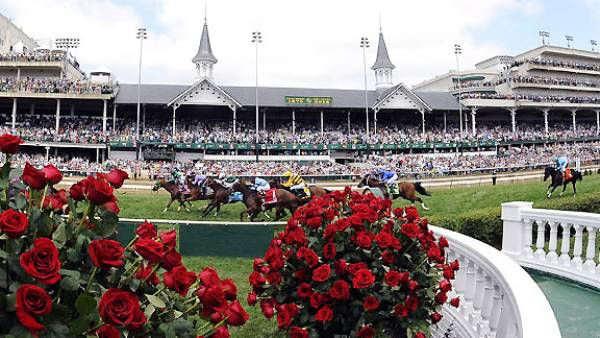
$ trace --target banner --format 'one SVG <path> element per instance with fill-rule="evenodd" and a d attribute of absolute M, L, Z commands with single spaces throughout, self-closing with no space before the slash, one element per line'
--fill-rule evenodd
<path fill-rule="evenodd" d="M 284 103 L 288 105 L 311 106 L 330 106 L 333 101 L 333 97 L 317 96 L 284 96 Z"/>

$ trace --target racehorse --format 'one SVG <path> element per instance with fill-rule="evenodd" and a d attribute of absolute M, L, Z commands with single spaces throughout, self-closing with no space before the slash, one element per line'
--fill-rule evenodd
<path fill-rule="evenodd" d="M 312 185 L 308 187 L 311 195 L 311 197 L 320 197 L 330 192 L 329 190 L 313 185 Z M 289 188 L 282 186 L 280 179 L 276 178 L 274 178 L 269 181 L 270 188 L 283 189 L 290 192 L 291 192 Z"/>
<path fill-rule="evenodd" d="M 189 197 L 184 200 L 185 202 L 189 202 L 199 200 L 206 200 L 210 199 L 210 195 L 205 194 L 200 186 L 194 185 L 191 179 L 190 178 L 186 178 L 186 183 L 189 188 Z"/>
<path fill-rule="evenodd" d="M 186 200 L 186 196 L 180 189 L 178 184 L 173 182 L 168 181 L 163 178 L 156 182 L 151 191 L 157 191 L 161 188 L 165 189 L 170 195 L 170 200 L 165 208 L 163 212 L 167 211 L 176 199 L 179 203 L 178 211 L 180 211 L 182 207 L 186 209 L 187 212 L 191 212 L 189 208 L 186 204 L 186 201 L 191 207 L 191 201 Z"/>
<path fill-rule="evenodd" d="M 206 179 L 205 184 L 208 187 L 213 190 L 214 193 L 211 196 L 211 200 L 209 203 L 204 209 L 202 213 L 202 217 L 206 217 L 211 210 L 216 209 L 215 216 L 219 214 L 221 205 L 230 203 L 229 199 L 232 189 L 225 187 L 219 183 L 211 177 Z"/>
<path fill-rule="evenodd" d="M 362 178 L 358 184 L 358 188 L 368 187 L 373 188 L 378 188 L 384 193 L 384 197 L 394 199 L 401 197 L 414 203 L 416 201 L 420 202 L 424 210 L 429 210 L 423 201 L 416 193 L 427 196 L 431 196 L 431 194 L 422 186 L 420 182 L 413 183 L 407 182 L 401 182 L 397 183 L 398 187 L 398 194 L 392 194 L 391 197 L 389 193 L 385 183 L 380 181 L 379 179 L 370 174 L 365 174 Z"/>
<path fill-rule="evenodd" d="M 275 194 L 277 202 L 265 205 L 263 210 L 262 200 L 256 192 L 251 190 L 248 186 L 246 182 L 238 181 L 233 184 L 232 189 L 242 193 L 244 202 L 246 209 L 240 213 L 240 221 L 243 221 L 244 214 L 246 214 L 250 217 L 250 221 L 254 221 L 260 212 L 275 208 L 276 213 L 274 221 L 278 221 L 286 215 L 285 209 L 289 210 L 292 215 L 298 207 L 304 203 L 295 194 L 283 189 L 277 189 Z"/>
<path fill-rule="evenodd" d="M 573 195 L 577 194 L 576 193 L 576 182 L 583 179 L 582 173 L 574 169 L 569 169 L 571 173 L 571 177 L 567 180 L 563 180 L 563 173 L 559 170 L 554 167 L 546 167 L 544 175 L 544 183 L 549 178 L 551 178 L 551 183 L 548 187 L 547 198 L 551 198 L 552 194 L 557 187 L 563 184 L 563 189 L 559 196 L 563 195 L 566 189 L 567 183 L 572 183 L 573 189 Z"/>

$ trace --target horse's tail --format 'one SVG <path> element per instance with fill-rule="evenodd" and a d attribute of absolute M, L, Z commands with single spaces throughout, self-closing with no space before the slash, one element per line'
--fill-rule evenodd
<path fill-rule="evenodd" d="M 415 189 L 419 194 L 427 196 L 431 196 L 431 195 L 421 184 L 421 182 L 416 182 L 415 184 L 414 182 Z"/>
<path fill-rule="evenodd" d="M 575 170 L 573 176 L 574 174 L 575 180 L 580 181 L 582 181 L 583 177 L 582 173 L 583 172 Z"/>

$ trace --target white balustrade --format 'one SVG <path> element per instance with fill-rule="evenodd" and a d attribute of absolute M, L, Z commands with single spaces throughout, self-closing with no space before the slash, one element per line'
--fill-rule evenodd
<path fill-rule="evenodd" d="M 596 243 L 596 235 L 600 225 L 600 214 L 542 209 L 533 208 L 531 202 L 510 202 L 502 204 L 503 236 L 502 251 L 518 262 L 522 266 L 554 274 L 586 284 L 596 288 L 600 288 L 600 267 L 596 261 L 600 248 Z M 533 230 L 532 223 L 535 224 L 536 240 L 533 241 Z M 585 257 L 583 257 L 584 242 L 586 242 L 585 249 Z M 547 250 L 544 246 L 548 243 Z M 557 247 L 560 240 L 560 248 Z"/>
<path fill-rule="evenodd" d="M 459 260 L 460 268 L 453 283 L 453 290 L 448 293 L 449 299 L 457 296 L 461 298 L 459 309 L 444 304 L 442 321 L 432 328 L 432 337 L 487 338 L 528 338 L 532 337 L 559 338 L 560 334 L 557 321 L 548 301 L 541 290 L 529 275 L 513 260 L 494 248 L 470 237 L 445 229 L 431 227 L 436 236 L 445 236 L 448 240 L 447 261 Z M 526 251 L 523 244 L 519 251 Z"/>

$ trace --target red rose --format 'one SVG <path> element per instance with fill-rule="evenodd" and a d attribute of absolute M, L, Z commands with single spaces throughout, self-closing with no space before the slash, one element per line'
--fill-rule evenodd
<path fill-rule="evenodd" d="M 313 267 L 318 264 L 319 260 L 319 258 L 317 254 L 311 249 L 309 249 L 305 247 L 301 247 L 298 251 L 296 255 L 298 259 L 304 259 L 304 260 L 308 266 L 312 268 Z"/>
<path fill-rule="evenodd" d="M 224 280 L 223 280 L 221 285 L 225 294 L 226 299 L 230 301 L 236 300 L 237 296 L 237 289 L 236 285 L 232 279 L 226 279 Z"/>
<path fill-rule="evenodd" d="M 362 269 L 366 269 L 369 267 L 363 262 L 358 262 L 360 263 L 355 263 L 348 265 L 347 270 L 351 275 L 355 275 L 357 271 L 361 270 Z"/>
<path fill-rule="evenodd" d="M 261 310 L 265 318 L 269 319 L 273 317 L 274 315 L 274 301 L 270 299 L 264 299 L 260 301 L 260 304 Z"/>
<path fill-rule="evenodd" d="M 334 262 L 334 266 L 336 274 L 339 276 L 341 276 L 345 274 L 347 269 L 347 264 L 345 260 L 343 259 L 339 259 Z"/>
<path fill-rule="evenodd" d="M 378 309 L 380 304 L 380 302 L 377 297 L 373 296 L 368 296 L 363 299 L 363 306 L 365 310 L 370 311 L 374 311 Z"/>
<path fill-rule="evenodd" d="M 72 199 L 76 201 L 80 201 L 84 199 L 85 198 L 83 185 L 79 182 L 72 185 L 69 190 L 69 194 Z"/>
<path fill-rule="evenodd" d="M 348 228 L 350 225 L 350 220 L 347 218 L 340 218 L 342 219 L 338 219 L 334 224 L 333 222 L 336 231 L 341 232 Z"/>
<path fill-rule="evenodd" d="M 440 248 L 448 247 L 449 245 L 448 241 L 445 236 L 440 236 L 439 239 L 439 244 Z"/>
<path fill-rule="evenodd" d="M 116 200 L 112 200 L 114 201 L 110 201 L 102 205 L 102 208 L 116 215 L 117 215 L 120 213 L 120 209 Z"/>
<path fill-rule="evenodd" d="M 446 293 L 440 292 L 435 295 L 435 299 L 436 303 L 440 304 L 444 304 L 447 300 L 448 298 Z"/>
<path fill-rule="evenodd" d="M 175 248 L 177 243 L 177 235 L 176 230 L 172 229 L 172 230 L 160 232 L 159 237 L 161 241 L 167 250 L 168 249 Z"/>
<path fill-rule="evenodd" d="M 315 315 L 315 320 L 323 322 L 330 321 L 333 319 L 333 312 L 331 308 L 327 306 L 325 306 L 320 309 L 319 309 Z"/>
<path fill-rule="evenodd" d="M 401 233 L 405 236 L 409 237 L 410 238 L 415 238 L 419 235 L 420 231 L 419 226 L 415 223 L 406 223 L 401 226 Z"/>
<path fill-rule="evenodd" d="M 43 207 L 45 209 L 53 210 L 54 211 L 58 211 L 62 210 L 62 209 L 65 204 L 60 197 L 53 194 L 52 195 L 48 195 L 44 198 Z"/>
<path fill-rule="evenodd" d="M 389 270 L 386 274 L 384 278 L 385 281 L 388 285 L 393 287 L 398 286 L 401 280 L 401 274 L 397 271 L 393 270 Z"/>
<path fill-rule="evenodd" d="M 247 301 L 248 305 L 253 306 L 257 303 L 257 297 L 256 293 L 252 292 L 250 292 L 247 297 Z"/>
<path fill-rule="evenodd" d="M 323 257 L 328 260 L 332 260 L 335 258 L 336 252 L 336 247 L 334 243 L 328 243 L 323 246 Z"/>
<path fill-rule="evenodd" d="M 156 238 L 157 234 L 156 228 L 155 228 L 154 224 L 147 221 L 143 221 L 145 222 L 139 224 L 136 229 L 135 232 L 136 235 L 142 238 L 148 238 L 152 239 Z"/>
<path fill-rule="evenodd" d="M 450 303 L 453 307 L 458 308 L 460 304 L 460 297 L 456 297 L 452 299 L 451 299 Z"/>
<path fill-rule="evenodd" d="M 124 265 L 123 257 L 125 250 L 118 241 L 105 239 L 100 240 L 93 240 L 88 247 L 88 254 L 93 265 L 103 270 L 107 270 L 113 267 L 120 267 Z"/>
<path fill-rule="evenodd" d="M 309 335 L 307 330 L 301 328 L 296 326 L 292 326 L 291 328 L 290 326 L 289 334 L 290 338 L 309 338 Z"/>
<path fill-rule="evenodd" d="M 340 300 L 346 300 L 349 298 L 350 294 L 350 286 L 345 281 L 341 280 L 336 280 L 333 284 L 330 290 L 329 289 L 329 294 L 332 298 Z"/>
<path fill-rule="evenodd" d="M 387 232 L 380 232 L 380 233 L 376 235 L 375 239 L 377 243 L 377 245 L 381 248 L 386 248 L 393 245 L 396 239 L 393 235 Z"/>
<path fill-rule="evenodd" d="M 431 246 L 427 252 L 427 254 L 430 260 L 433 261 L 443 262 L 444 260 L 443 255 L 442 257 L 441 252 L 437 246 Z"/>
<path fill-rule="evenodd" d="M 169 271 L 168 271 L 163 274 L 163 281 L 166 287 L 174 291 L 178 292 L 181 296 L 185 296 L 188 292 L 189 288 L 196 280 L 196 274 L 193 272 L 188 272 L 184 266 L 178 266 Z"/>
<path fill-rule="evenodd" d="M 169 249 L 163 256 L 163 258 L 159 265 L 167 271 L 172 269 L 175 267 L 183 265 L 182 261 L 182 257 L 180 253 L 179 253 L 174 249 Z"/>
<path fill-rule="evenodd" d="M 128 330 L 136 330 L 141 328 L 146 322 L 146 318 L 136 295 L 131 292 L 115 288 L 111 288 L 102 294 L 98 307 L 100 318 L 106 323 L 125 328 Z"/>
<path fill-rule="evenodd" d="M 37 190 L 41 189 L 45 187 L 47 183 L 47 178 L 45 174 L 41 171 L 37 169 L 32 166 L 27 162 L 25 165 L 23 172 L 22 177 L 23 182 L 31 188 Z"/>
<path fill-rule="evenodd" d="M 88 178 L 89 182 L 89 186 L 87 188 L 87 197 L 89 201 L 97 205 L 101 205 L 106 203 L 112 200 L 114 200 L 113 189 L 106 181 L 97 179 L 90 178 Z"/>
<path fill-rule="evenodd" d="M 324 296 L 321 294 L 317 292 L 314 292 L 310 297 L 310 303 L 311 307 L 315 308 L 315 309 L 320 307 L 323 304 L 324 300 Z"/>
<path fill-rule="evenodd" d="M 371 272 L 370 270 L 366 269 L 362 269 L 358 271 L 357 271 L 353 279 L 353 287 L 357 289 L 370 287 L 374 282 L 375 281 L 375 277 Z"/>
<path fill-rule="evenodd" d="M 9 134 L 5 134 L 1 136 L 0 137 L 0 152 L 7 154 L 14 154 L 18 152 L 20 144 L 24 143 L 24 142 L 20 137 L 11 135 Z"/>
<path fill-rule="evenodd" d="M 431 314 L 431 319 L 433 324 L 435 324 L 441 320 L 443 316 L 438 312 L 435 312 Z"/>
<path fill-rule="evenodd" d="M 356 236 L 355 241 L 357 245 L 364 249 L 370 249 L 372 245 L 372 238 L 365 232 L 359 232 Z"/>
<path fill-rule="evenodd" d="M 356 334 L 357 337 L 362 338 L 372 338 L 374 337 L 376 332 L 374 328 L 370 326 L 363 326 Z"/>
<path fill-rule="evenodd" d="M 395 256 L 394 253 L 388 250 L 386 250 L 386 251 L 382 253 L 382 258 L 385 264 L 390 265 L 394 264 L 395 260 Z"/>
<path fill-rule="evenodd" d="M 426 338 L 425 334 L 422 332 L 417 332 L 414 337 L 415 338 Z"/>
<path fill-rule="evenodd" d="M 460 265 L 458 260 L 453 260 L 455 261 L 451 262 L 450 267 L 454 270 L 456 271 L 459 270 L 459 265 Z"/>
<path fill-rule="evenodd" d="M 134 247 L 135 251 L 141 256 L 146 259 L 151 263 L 157 263 L 161 261 L 164 253 L 164 247 L 162 243 L 146 238 L 140 238 L 135 242 Z"/>
<path fill-rule="evenodd" d="M 216 285 L 208 287 L 203 287 L 199 288 L 197 293 L 200 300 L 204 308 L 203 311 L 208 313 L 219 312 L 224 312 L 227 308 L 228 304 L 224 292 L 220 286 Z"/>
<path fill-rule="evenodd" d="M 293 318 L 292 314 L 285 308 L 280 309 L 282 310 L 278 310 L 277 314 L 277 318 L 278 326 L 280 329 L 288 327 L 291 323 L 293 319 Z"/>
<path fill-rule="evenodd" d="M 206 286 L 211 286 L 216 285 L 221 283 L 220 277 L 215 269 L 211 267 L 205 267 L 199 274 L 199 279 L 205 287 Z"/>
<path fill-rule="evenodd" d="M 316 216 L 316 217 L 309 218 L 306 222 L 306 224 L 309 228 L 316 229 L 320 228 L 322 226 L 322 222 L 323 222 L 320 216 Z"/>
<path fill-rule="evenodd" d="M 443 277 L 449 280 L 455 278 L 455 274 L 454 269 L 450 266 L 444 266 L 443 269 Z"/>
<path fill-rule="evenodd" d="M 312 279 L 317 282 L 325 282 L 329 277 L 331 272 L 331 268 L 328 264 L 324 264 L 319 267 L 313 271 L 313 274 Z"/>
<path fill-rule="evenodd" d="M 113 326 L 108 324 L 104 324 L 96 331 L 96 335 L 100 338 L 121 338 L 120 331 Z"/>
<path fill-rule="evenodd" d="M 46 175 L 46 178 L 49 185 L 54 185 L 58 183 L 62 180 L 63 177 L 61 173 L 54 165 L 50 164 L 48 164 L 40 171 Z"/>
<path fill-rule="evenodd" d="M 239 301 L 235 300 L 235 301 L 231 303 L 225 312 L 225 316 L 227 317 L 227 324 L 234 326 L 240 326 L 244 324 L 249 318 L 248 314 L 239 302 Z"/>
<path fill-rule="evenodd" d="M 153 266 L 151 265 L 147 265 L 139 268 L 135 274 L 135 278 L 145 281 L 150 284 L 155 286 L 159 284 L 160 280 Z"/>
<path fill-rule="evenodd" d="M 452 290 L 452 286 L 450 282 L 446 279 L 444 279 L 440 281 L 438 286 L 441 291 L 445 293 L 451 290 Z"/>
<path fill-rule="evenodd" d="M 299 298 L 307 298 L 311 296 L 312 292 L 312 288 L 310 284 L 306 283 L 301 283 L 297 288 L 297 294 Z"/>
<path fill-rule="evenodd" d="M 38 322 L 36 317 L 38 317 L 49 314 L 52 309 L 52 300 L 45 290 L 35 285 L 27 284 L 23 284 L 17 289 L 15 306 L 17 317 L 22 326 L 35 335 L 39 331 L 44 330 L 44 325 Z"/>
<path fill-rule="evenodd" d="M 106 175 L 106 179 L 114 188 L 118 189 L 121 188 L 124 182 L 124 180 L 129 178 L 127 172 L 124 171 L 120 169 L 113 169 Z"/>
<path fill-rule="evenodd" d="M 34 241 L 34 247 L 20 256 L 20 265 L 27 274 L 35 278 L 39 282 L 45 284 L 56 284 L 61 278 L 59 273 L 61 266 L 58 250 L 52 240 L 45 238 L 39 238 Z"/>
<path fill-rule="evenodd" d="M 267 282 L 265 277 L 262 273 L 255 271 L 251 273 L 249 277 L 249 283 L 254 287 L 260 287 Z"/>
<path fill-rule="evenodd" d="M 0 231 L 6 234 L 9 238 L 16 239 L 21 237 L 27 230 L 29 226 L 29 221 L 27 215 L 21 212 L 12 209 L 8 209 L 0 214 Z"/>
<path fill-rule="evenodd" d="M 214 330 L 216 331 L 209 337 L 212 338 L 230 338 L 230 334 L 227 327 L 223 326 L 221 326 Z"/>

